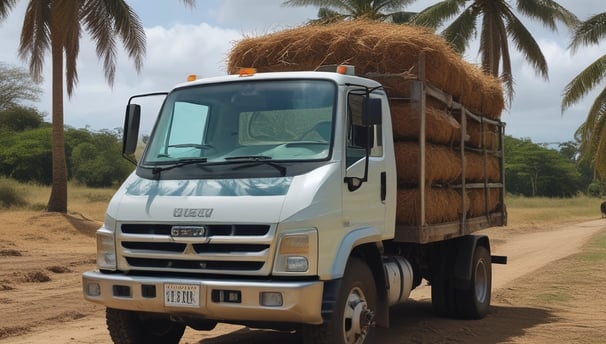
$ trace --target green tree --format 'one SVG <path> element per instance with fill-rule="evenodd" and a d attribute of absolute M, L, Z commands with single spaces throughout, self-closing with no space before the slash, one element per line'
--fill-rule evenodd
<path fill-rule="evenodd" d="M 528 139 L 517 139 L 506 135 L 505 140 L 505 175 L 507 191 L 514 194 L 519 194 L 527 196 L 572 197 L 583 189 L 581 176 L 574 161 L 568 159 L 556 150 L 546 148 L 534 143 Z"/>
<path fill-rule="evenodd" d="M 0 174 L 24 182 L 34 182 L 48 185 L 52 182 L 51 169 L 51 127 L 41 127 L 36 129 L 28 130 L 21 132 L 2 135 L 0 139 Z"/>
<path fill-rule="evenodd" d="M 129 57 L 133 59 L 136 70 L 140 71 L 145 50 L 145 33 L 139 18 L 124 0 L 29 0 L 23 24 L 19 49 L 20 58 L 29 61 L 29 68 L 34 80 L 41 80 L 45 56 L 50 50 L 52 75 L 52 187 L 47 209 L 51 212 L 67 212 L 67 169 L 65 149 L 63 99 L 63 91 L 64 65 L 67 92 L 70 97 L 78 81 L 77 66 L 80 38 L 83 30 L 87 30 L 96 46 L 97 55 L 103 62 L 106 80 L 112 86 L 115 74 L 115 62 L 117 55 L 116 38 L 121 40 Z M 5 18 L 18 0 L 0 0 L 0 20 Z M 195 0 L 182 0 L 184 4 L 193 5 Z"/>
<path fill-rule="evenodd" d="M 92 133 L 85 130 L 80 130 L 71 133 L 78 137 L 84 137 L 82 132 L 88 133 L 88 139 L 73 140 L 74 146 L 70 154 L 71 160 L 71 170 L 73 178 L 80 183 L 90 187 L 106 187 L 114 185 L 123 181 L 132 170 L 132 165 L 126 160 L 121 158 L 122 144 L 117 132 L 104 131 L 97 133 Z"/>
<path fill-rule="evenodd" d="M 479 52 L 481 60 L 481 66 L 485 73 L 499 78 L 503 81 L 510 103 L 514 93 L 514 84 L 510 54 L 510 39 L 534 69 L 538 75 L 548 80 L 548 67 L 544 56 L 539 46 L 531 34 L 514 12 L 508 0 L 443 0 L 425 9 L 412 19 L 412 23 L 435 29 L 454 18 L 441 33 L 446 40 L 451 43 L 455 50 L 462 53 L 468 48 L 471 40 L 476 36 L 478 23 L 481 19 Z M 553 31 L 557 31 L 556 22 L 560 22 L 572 29 L 578 22 L 577 17 L 572 13 L 552 0 L 516 0 L 517 11 L 524 15 L 537 20 Z"/>
<path fill-rule="evenodd" d="M 40 113 L 37 109 L 29 107 L 14 106 L 0 112 L 0 133 L 4 131 L 15 132 L 19 132 L 40 127 L 45 125 L 44 120 L 44 114 Z"/>
<path fill-rule="evenodd" d="M 12 67 L 6 64 L 0 63 L 0 111 L 6 110 L 13 107 L 22 106 L 23 101 L 37 101 L 42 90 L 38 84 L 33 81 L 30 75 L 25 69 L 18 67 Z M 0 20 L 2 11 L 0 7 Z"/>
<path fill-rule="evenodd" d="M 606 85 L 598 95 L 590 108 L 585 121 L 576 131 L 580 141 L 581 160 L 587 162 L 594 169 L 597 179 L 606 180 Z M 565 86 L 561 107 L 563 112 L 581 99 L 589 92 L 600 85 L 606 76 L 606 54 L 600 57 L 583 70 L 571 81 Z M 591 17 L 577 26 L 570 47 L 574 53 L 582 46 L 597 44 L 606 36 L 606 11 Z"/>
<path fill-rule="evenodd" d="M 291 6 L 312 6 L 319 7 L 318 15 L 318 19 L 310 21 L 313 23 L 329 23 L 347 19 L 363 19 L 389 21 L 397 23 L 407 22 L 416 13 L 398 11 L 416 0 L 287 0 L 282 5 Z"/>

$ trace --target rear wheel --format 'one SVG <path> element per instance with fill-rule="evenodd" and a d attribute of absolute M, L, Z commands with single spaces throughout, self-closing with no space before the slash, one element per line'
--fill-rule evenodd
<path fill-rule="evenodd" d="M 327 324 L 307 328 L 305 334 L 305 342 L 316 344 L 354 344 L 371 343 L 370 337 L 374 331 L 374 318 L 376 307 L 376 288 L 373 275 L 367 264 L 357 258 L 351 258 L 347 265 L 342 282 L 340 291 L 331 319 Z"/>
<path fill-rule="evenodd" d="M 465 282 L 464 287 L 456 291 L 457 313 L 461 318 L 478 319 L 485 317 L 489 309 L 491 297 L 491 279 L 492 275 L 491 266 L 491 258 L 489 250 L 482 246 L 477 246 L 474 255 L 472 263 L 472 273 L 471 280 Z"/>
<path fill-rule="evenodd" d="M 117 344 L 178 344 L 184 332 L 185 328 L 184 324 L 171 321 L 168 317 L 146 313 L 106 308 L 106 321 L 109 332 L 113 342 Z"/>

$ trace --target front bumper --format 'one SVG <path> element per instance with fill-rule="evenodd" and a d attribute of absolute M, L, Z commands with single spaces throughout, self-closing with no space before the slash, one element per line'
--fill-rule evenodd
<path fill-rule="evenodd" d="M 318 281 L 268 281 L 193 279 L 185 278 L 173 278 L 130 276 L 115 274 L 105 274 L 98 271 L 91 271 L 83 273 L 83 293 L 86 300 L 104 305 L 111 308 L 189 316 L 197 316 L 204 319 L 223 321 L 261 321 L 287 323 L 321 324 L 323 321 L 321 312 L 324 282 Z M 200 286 L 199 307 L 178 307 L 165 305 L 164 298 L 164 283 L 196 285 Z M 261 306 L 261 292 L 282 293 L 283 302 L 281 306 Z M 212 294 L 222 290 L 237 291 L 241 293 L 240 303 L 226 302 L 216 299 Z M 91 284 L 99 286 L 95 295 L 91 295 Z"/>

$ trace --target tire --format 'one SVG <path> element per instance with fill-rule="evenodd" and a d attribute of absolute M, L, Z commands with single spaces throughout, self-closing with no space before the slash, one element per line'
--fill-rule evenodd
<path fill-rule="evenodd" d="M 106 308 L 106 322 L 111 337 L 114 344 L 178 344 L 184 332 L 185 328 L 184 324 L 171 321 L 167 316 L 158 316 L 146 313 Z"/>
<path fill-rule="evenodd" d="M 376 287 L 372 272 L 366 263 L 356 258 L 350 258 L 346 267 L 339 294 L 330 321 L 324 325 L 307 327 L 304 332 L 305 344 L 355 344 L 372 343 L 371 339 L 374 332 L 374 316 L 376 309 Z"/>
<path fill-rule="evenodd" d="M 489 250 L 482 246 L 477 246 L 473 257 L 472 266 L 472 275 L 470 281 L 465 281 L 465 286 L 456 291 L 457 315 L 462 318 L 471 319 L 480 319 L 486 316 L 489 310 L 491 297 L 491 279 L 492 275 L 491 266 L 491 258 Z"/>

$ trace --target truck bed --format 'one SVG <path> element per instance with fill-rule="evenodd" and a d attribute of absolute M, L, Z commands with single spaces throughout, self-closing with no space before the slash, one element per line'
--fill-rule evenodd
<path fill-rule="evenodd" d="M 409 195 L 406 205 L 399 196 L 395 242 L 429 243 L 466 235 L 485 228 L 506 225 L 507 215 L 504 200 L 504 187 L 503 140 L 505 124 L 498 118 L 490 118 L 482 114 L 471 112 L 464 104 L 422 78 L 423 74 L 419 75 L 395 75 L 375 74 L 366 76 L 391 86 L 386 88 L 392 109 L 396 103 L 405 104 L 413 111 L 418 111 L 418 121 L 411 121 L 412 125 L 418 125 L 418 136 L 417 140 L 403 139 L 404 144 L 409 145 L 414 141 L 418 151 L 412 164 L 409 159 L 406 166 L 399 164 L 398 193 L 405 192 Z M 428 118 L 428 106 L 438 107 L 458 122 L 460 128 L 459 143 L 455 138 L 448 144 L 435 144 L 427 138 Z M 435 180 L 436 170 L 436 161 L 428 161 L 428 152 L 433 155 L 436 147 L 440 147 L 451 155 L 455 165 L 444 162 L 443 168 L 450 170 L 457 170 L 453 175 L 460 171 L 458 178 L 446 179 Z M 449 193 L 450 198 L 432 206 L 436 192 Z M 476 176 L 474 180 L 470 180 L 470 160 L 478 160 L 473 167 L 479 170 L 481 179 L 477 177 L 478 171 L 474 171 Z M 416 180 L 410 180 L 408 171 L 401 173 L 405 168 L 414 169 Z M 483 144 L 490 134 L 494 136 L 494 145 Z M 496 172 L 489 173 L 489 165 L 497 162 Z M 434 213 L 448 209 L 449 214 Z M 394 78 L 401 78 L 394 88 Z M 392 111 L 392 121 L 399 115 Z M 474 144 L 471 136 L 480 137 Z M 471 125 L 476 131 L 471 135 Z M 484 128 L 494 128 L 490 133 Z M 402 159 L 396 152 L 396 160 Z M 404 174 L 408 177 L 404 179 L 399 177 Z"/>

